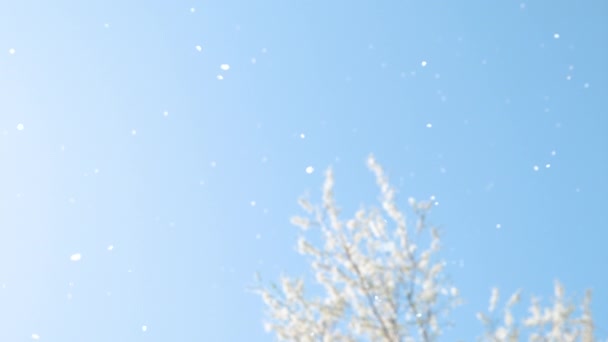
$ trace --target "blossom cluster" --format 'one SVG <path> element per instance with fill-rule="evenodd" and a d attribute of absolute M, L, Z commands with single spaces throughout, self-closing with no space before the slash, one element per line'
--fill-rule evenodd
<path fill-rule="evenodd" d="M 444 275 L 445 262 L 435 256 L 441 247 L 439 229 L 428 226 L 425 219 L 432 206 L 432 201 L 420 201 L 410 198 L 408 202 L 416 218 L 415 229 L 410 229 L 404 213 L 395 204 L 396 191 L 390 184 L 381 166 L 370 156 L 367 162 L 369 169 L 375 174 L 380 193 L 381 209 L 359 209 L 352 219 L 342 220 L 334 196 L 334 176 L 331 169 L 327 170 L 323 190 L 322 204 L 316 207 L 304 198 L 298 201 L 308 216 L 292 218 L 291 222 L 303 230 L 297 244 L 299 253 L 309 256 L 319 292 L 318 296 L 311 298 L 305 296 L 303 279 L 282 278 L 280 284 L 269 289 L 263 288 L 257 289 L 268 309 L 266 329 L 275 333 L 279 340 L 294 341 L 358 341 L 364 338 L 373 341 L 434 341 L 441 333 L 441 329 L 451 308 L 459 302 L 458 289 L 450 285 Z M 315 228 L 323 242 L 320 248 L 311 242 L 307 234 Z"/>
<path fill-rule="evenodd" d="M 265 328 L 282 341 L 314 342 L 371 341 L 390 342 L 437 341 L 445 327 L 450 325 L 449 312 L 461 302 L 458 289 L 449 282 L 446 276 L 446 263 L 437 255 L 441 248 L 440 230 L 427 223 L 426 218 L 432 207 L 433 200 L 418 201 L 409 197 L 409 212 L 413 214 L 414 221 L 407 220 L 405 211 L 399 209 L 396 202 L 396 190 L 391 185 L 385 173 L 374 157 L 370 156 L 367 161 L 368 168 L 374 173 L 380 192 L 380 208 L 361 208 L 351 219 L 343 220 L 334 197 L 334 175 L 331 168 L 326 171 L 321 204 L 315 206 L 303 197 L 298 202 L 307 215 L 292 217 L 291 222 L 302 230 L 297 245 L 298 252 L 308 257 L 314 277 L 313 296 L 305 294 L 304 279 L 283 277 L 280 282 L 269 287 L 258 286 L 255 291 L 262 297 L 267 309 Z M 580 310 L 580 317 L 574 318 L 575 307 L 566 302 L 562 285 L 556 282 L 553 307 L 542 308 L 539 300 L 533 299 L 529 316 L 519 323 L 513 316 L 512 307 L 520 301 L 520 291 L 512 295 L 504 307 L 502 321 L 494 318 L 499 298 L 499 289 L 493 289 L 487 314 L 477 314 L 486 329 L 482 341 L 505 342 L 518 341 L 526 336 L 533 342 L 562 342 L 577 341 L 590 342 L 594 340 L 589 292 Z"/>
<path fill-rule="evenodd" d="M 477 318 L 482 322 L 486 329 L 483 340 L 497 342 L 513 342 L 526 339 L 531 342 L 572 342 L 576 341 L 589 342 L 595 341 L 594 334 L 594 324 L 590 308 L 591 300 L 591 291 L 587 291 L 584 299 L 578 310 L 576 306 L 566 298 L 564 287 L 560 282 L 556 281 L 554 287 L 554 296 L 552 305 L 543 307 L 539 298 L 532 298 L 531 304 L 528 309 L 528 315 L 519 321 L 514 318 L 513 307 L 520 302 L 521 290 L 514 293 L 507 302 L 502 311 L 502 319 L 494 318 L 499 297 L 499 292 L 497 288 L 492 289 L 488 313 L 478 313 Z"/>

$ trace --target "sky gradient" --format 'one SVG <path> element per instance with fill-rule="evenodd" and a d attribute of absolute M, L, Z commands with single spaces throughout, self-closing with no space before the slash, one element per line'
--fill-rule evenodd
<path fill-rule="evenodd" d="M 325 168 L 332 166 L 336 176 L 336 197 L 347 219 L 362 205 L 377 205 L 378 190 L 364 160 L 373 152 L 399 190 L 398 202 L 405 208 L 408 197 L 438 199 L 430 220 L 443 228 L 448 272 L 467 303 L 454 313 L 456 324 L 445 339 L 472 341 L 484 331 L 474 313 L 486 309 L 491 288 L 498 285 L 505 294 L 523 288 L 525 304 L 533 293 L 549 300 L 555 278 L 563 282 L 569 295 L 578 301 L 590 287 L 599 337 L 608 338 L 608 227 L 604 215 L 608 190 L 608 43 L 608 3 L 600 1 L 360 1 L 241 1 L 47 1 L 22 0 L 0 2 L 0 341 L 273 341 L 264 331 L 262 300 L 246 291 L 258 270 L 267 281 L 308 272 L 305 261 L 294 251 L 298 230 L 289 224 L 290 216 L 301 213 L 295 200 L 306 192 L 318 203 Z"/>

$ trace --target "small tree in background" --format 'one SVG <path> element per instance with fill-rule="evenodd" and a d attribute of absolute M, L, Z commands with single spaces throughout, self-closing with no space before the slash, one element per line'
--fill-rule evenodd
<path fill-rule="evenodd" d="M 591 291 L 587 292 L 579 311 L 581 315 L 577 317 L 573 316 L 577 311 L 577 307 L 566 299 L 564 287 L 556 280 L 554 288 L 554 296 L 552 306 L 542 308 L 539 298 L 533 298 L 530 306 L 528 316 L 517 322 L 512 313 L 512 307 L 520 301 L 520 290 L 512 295 L 504 307 L 501 321 L 491 319 L 499 299 L 499 292 L 497 288 L 492 289 L 488 311 L 490 315 L 478 312 L 477 318 L 486 326 L 486 332 L 483 341 L 519 341 L 526 336 L 528 341 L 537 342 L 553 341 L 558 342 L 580 341 L 587 342 L 594 341 L 594 326 L 590 308 L 591 300 Z"/>
<path fill-rule="evenodd" d="M 303 230 L 297 244 L 299 253 L 309 256 L 320 295 L 313 298 L 304 295 L 304 279 L 281 278 L 280 285 L 256 288 L 267 307 L 266 329 L 275 333 L 278 339 L 284 341 L 400 341 L 437 341 L 444 328 L 450 325 L 449 311 L 460 302 L 457 288 L 448 281 L 445 270 L 446 263 L 436 255 L 441 246 L 439 229 L 427 225 L 426 218 L 433 202 L 409 199 L 408 203 L 416 219 L 410 228 L 403 211 L 399 210 L 395 202 L 395 191 L 381 167 L 371 155 L 366 163 L 374 174 L 381 193 L 380 200 L 382 209 L 361 209 L 347 222 L 339 218 L 340 211 L 334 200 L 334 178 L 331 168 L 326 173 L 321 206 L 315 206 L 303 198 L 298 202 L 309 216 L 292 218 L 292 223 Z M 590 294 L 585 301 L 582 317 L 576 319 L 570 318 L 575 310 L 565 303 L 562 285 L 556 284 L 556 302 L 553 308 L 541 309 L 536 300 L 530 309 L 531 315 L 518 325 L 509 310 L 519 299 L 519 293 L 511 297 L 504 310 L 504 325 L 480 313 L 477 317 L 487 326 L 483 341 L 519 341 L 525 331 L 530 331 L 529 341 L 593 341 L 593 325 L 589 308 Z M 313 244 L 307 234 L 313 228 L 320 233 L 322 243 Z M 494 289 L 489 310 L 493 314 L 498 298 L 498 290 Z"/>

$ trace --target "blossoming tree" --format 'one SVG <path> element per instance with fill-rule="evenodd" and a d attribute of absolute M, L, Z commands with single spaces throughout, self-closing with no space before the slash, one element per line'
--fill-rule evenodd
<path fill-rule="evenodd" d="M 446 263 L 437 256 L 441 246 L 439 229 L 426 224 L 426 218 L 433 201 L 417 201 L 411 197 L 408 202 L 415 217 L 412 229 L 403 212 L 398 209 L 395 200 L 396 193 L 380 165 L 371 155 L 366 164 L 375 175 L 381 194 L 381 209 L 360 209 L 351 220 L 343 221 L 334 199 L 334 178 L 331 168 L 326 173 L 321 206 L 315 206 L 305 199 L 300 199 L 299 203 L 308 217 L 294 217 L 291 222 L 303 230 L 297 244 L 299 253 L 309 257 L 315 278 L 314 297 L 304 295 L 304 279 L 282 278 L 279 285 L 257 287 L 256 292 L 260 294 L 267 308 L 266 329 L 275 333 L 280 341 L 384 341 L 437 341 L 443 329 L 450 324 L 449 311 L 460 302 L 458 289 L 448 281 L 444 268 Z M 502 322 L 492 318 L 498 299 L 498 289 L 493 290 L 488 314 L 479 313 L 478 317 L 487 329 L 482 341 L 518 341 L 528 333 L 529 341 L 593 341 L 593 323 L 589 308 L 590 294 L 586 297 L 580 318 L 572 318 L 576 308 L 566 303 L 561 285 L 557 282 L 555 306 L 543 309 L 535 299 L 530 309 L 530 316 L 518 323 L 513 317 L 510 308 L 519 301 L 519 292 L 512 296 L 504 308 Z M 314 244 L 309 236 L 311 228 L 320 233 L 321 243 Z"/>

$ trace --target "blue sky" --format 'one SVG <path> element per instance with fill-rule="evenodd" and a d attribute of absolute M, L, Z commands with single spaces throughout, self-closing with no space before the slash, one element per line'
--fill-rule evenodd
<path fill-rule="evenodd" d="M 289 224 L 289 217 L 300 212 L 295 199 L 306 193 L 318 199 L 325 167 L 335 169 L 337 199 L 348 216 L 362 204 L 375 205 L 378 192 L 364 161 L 372 152 L 398 187 L 402 206 L 409 196 L 438 199 L 430 220 L 444 228 L 448 271 L 467 303 L 457 311 L 450 339 L 474 340 L 482 331 L 474 313 L 486 308 L 491 286 L 550 298 L 554 279 L 560 279 L 574 298 L 579 300 L 587 288 L 594 289 L 594 310 L 599 336 L 608 337 L 608 276 L 602 267 L 608 260 L 605 218 L 608 166 L 607 66 L 608 4 L 600 1 L 367 1 L 99 1 L 20 1 L 0 3 L 0 341 L 29 341 L 35 333 L 41 341 L 272 341 L 262 329 L 262 301 L 245 290 L 257 270 L 268 280 L 307 273 L 306 264 L 294 250 L 298 230 Z"/>

